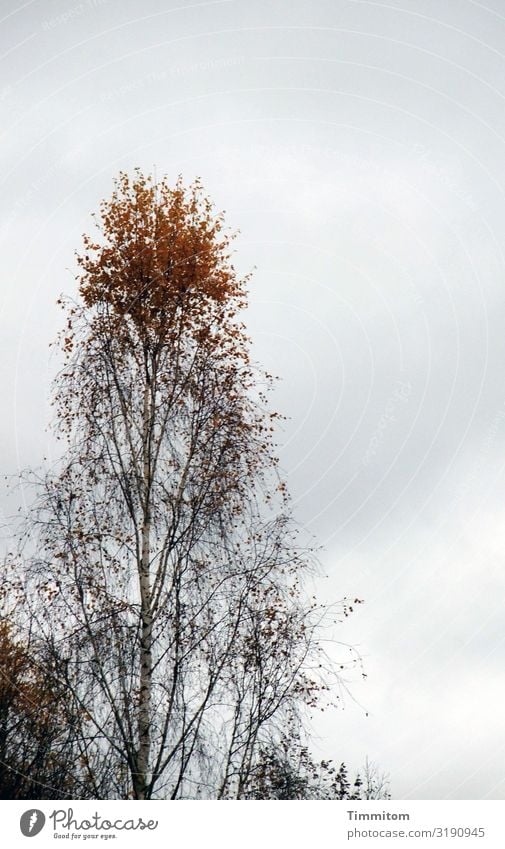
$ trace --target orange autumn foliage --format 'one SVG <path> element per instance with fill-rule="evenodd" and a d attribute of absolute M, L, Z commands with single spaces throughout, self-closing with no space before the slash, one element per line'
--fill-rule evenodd
<path fill-rule="evenodd" d="M 102 202 L 97 222 L 102 236 L 100 242 L 84 235 L 84 253 L 77 257 L 82 273 L 80 293 L 87 308 L 106 303 L 116 315 L 131 318 L 141 336 L 149 329 L 163 337 L 171 332 L 176 313 L 182 309 L 184 329 L 188 330 L 193 324 L 201 330 L 203 318 L 227 317 L 245 304 L 242 282 L 237 280 L 230 259 L 230 235 L 223 231 L 223 214 L 216 215 L 198 180 L 185 189 L 180 178 L 172 188 L 164 178 L 157 183 L 137 170 L 132 178 L 124 172 L 119 173 L 111 199 Z"/>
<path fill-rule="evenodd" d="M 53 783 L 59 785 L 57 795 L 64 792 L 66 781 L 66 770 L 62 757 L 64 750 L 62 727 L 64 720 L 63 694 L 27 646 L 14 639 L 11 628 L 6 620 L 1 620 L 0 628 L 0 798 L 38 798 L 51 792 Z"/>

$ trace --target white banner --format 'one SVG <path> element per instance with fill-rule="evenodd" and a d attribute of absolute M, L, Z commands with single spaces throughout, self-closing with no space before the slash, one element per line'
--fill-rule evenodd
<path fill-rule="evenodd" d="M 429 847 L 481 847 L 485 849 L 505 849 L 505 801 L 481 801 L 279 802 L 267 801 L 227 802 L 189 801 L 175 802 L 89 801 L 61 801 L 0 801 L 2 828 L 0 839 L 2 847 L 31 847 L 35 849 L 73 845 L 153 848 L 174 846 L 195 849 L 317 849 L 336 847 Z"/>

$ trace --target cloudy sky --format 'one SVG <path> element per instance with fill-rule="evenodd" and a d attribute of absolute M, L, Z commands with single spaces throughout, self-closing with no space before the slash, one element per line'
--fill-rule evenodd
<path fill-rule="evenodd" d="M 242 272 L 255 267 L 248 320 L 256 358 L 281 377 L 273 404 L 290 417 L 279 437 L 281 459 L 293 496 L 296 515 L 323 546 L 321 593 L 328 600 L 357 595 L 367 602 L 338 629 L 338 639 L 360 648 L 368 678 L 349 675 L 350 692 L 340 709 L 316 722 L 317 752 L 357 766 L 367 756 L 390 774 L 395 798 L 505 798 L 503 713 L 505 646 L 505 6 L 498 0 L 388 0 L 223 0 L 195 3 L 184 0 L 70 0 L 2 2 L 0 104 L 2 112 L 0 337 L 1 467 L 10 474 L 54 451 L 45 429 L 50 416 L 47 391 L 56 366 L 48 347 L 62 320 L 54 301 L 61 291 L 74 292 L 74 253 L 100 199 L 110 193 L 113 175 L 136 166 L 189 180 L 198 175 L 232 227 L 240 229 L 236 263 Z M 348 648 L 331 649 L 347 658 Z"/>

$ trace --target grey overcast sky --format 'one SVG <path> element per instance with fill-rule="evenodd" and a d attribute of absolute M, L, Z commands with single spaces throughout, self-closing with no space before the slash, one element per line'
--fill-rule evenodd
<path fill-rule="evenodd" d="M 317 752 L 357 766 L 367 755 L 390 774 L 395 798 L 505 798 L 504 672 L 505 662 L 505 4 L 499 0 L 388 0 L 223 0 L 195 3 L 184 0 L 30 0 L 21 4 L 4 0 L 0 6 L 2 144 L 1 195 L 1 468 L 10 473 L 50 455 L 48 388 L 57 364 L 47 348 L 62 320 L 54 300 L 75 288 L 73 255 L 100 199 L 110 194 L 113 175 L 136 166 L 188 180 L 198 175 L 232 227 L 240 229 L 236 264 L 245 273 L 255 265 L 248 322 L 256 358 L 281 377 L 272 403 L 290 417 L 280 436 L 280 453 L 299 519 L 323 546 L 321 594 L 329 600 L 358 595 L 367 602 L 336 632 L 339 640 L 359 646 L 369 678 L 349 677 L 350 692 L 342 707 L 316 722 Z"/>

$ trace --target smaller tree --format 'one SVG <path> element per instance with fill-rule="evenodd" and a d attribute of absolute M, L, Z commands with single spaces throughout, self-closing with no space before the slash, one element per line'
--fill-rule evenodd
<path fill-rule="evenodd" d="M 68 767 L 72 760 L 73 740 L 73 723 L 68 721 L 63 688 L 58 685 L 52 664 L 32 645 L 22 643 L 13 637 L 11 625 L 2 617 L 0 624 L 0 796 L 4 799 L 16 799 L 59 798 L 72 795 L 77 790 L 75 779 L 70 777 Z"/>
<path fill-rule="evenodd" d="M 387 774 L 380 771 L 376 764 L 372 763 L 366 758 L 363 774 L 362 789 L 362 798 L 369 800 L 390 799 L 390 780 Z"/>
<path fill-rule="evenodd" d="M 249 785 L 247 799 L 295 800 L 344 800 L 389 799 L 389 781 L 386 775 L 379 773 L 377 767 L 366 760 L 363 778 L 357 773 L 351 784 L 346 763 L 341 763 L 338 768 L 329 760 L 315 761 L 310 753 L 309 748 L 298 740 L 285 736 L 280 745 L 263 748 L 256 769 Z"/>

